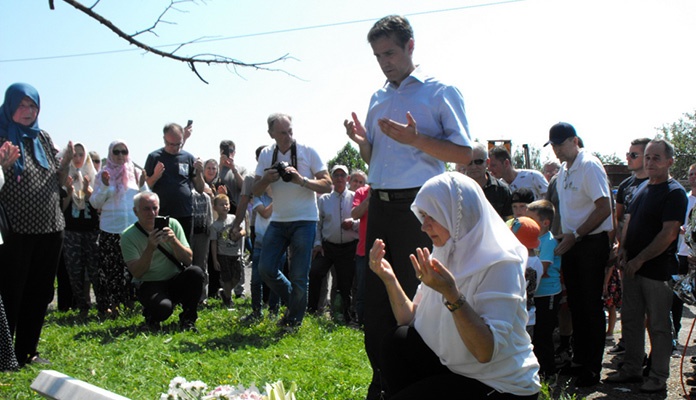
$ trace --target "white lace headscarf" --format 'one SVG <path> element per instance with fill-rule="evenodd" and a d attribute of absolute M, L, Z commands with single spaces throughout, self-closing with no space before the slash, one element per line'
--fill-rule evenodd
<path fill-rule="evenodd" d="M 69 165 L 69 174 L 73 179 L 73 186 L 79 178 L 79 176 L 88 177 L 89 183 L 94 188 L 96 171 L 92 162 L 92 160 L 86 147 L 83 143 L 77 142 L 74 143 L 74 147 L 78 146 L 82 147 L 84 154 L 84 160 L 83 165 L 79 168 L 76 167 L 72 161 Z M 73 191 L 72 197 L 73 203 L 78 210 L 83 210 L 86 206 L 86 201 L 83 193 L 80 197 L 80 194 Z"/>
<path fill-rule="evenodd" d="M 423 217 L 420 212 L 424 212 L 448 230 L 451 238 L 441 247 L 433 247 L 432 256 L 440 261 L 454 276 L 457 281 L 499 262 L 508 261 L 525 262 L 527 252 L 508 228 L 488 201 L 479 185 L 472 179 L 458 172 L 446 172 L 430 179 L 425 183 L 417 195 L 411 207 L 417 218 L 423 223 Z"/>

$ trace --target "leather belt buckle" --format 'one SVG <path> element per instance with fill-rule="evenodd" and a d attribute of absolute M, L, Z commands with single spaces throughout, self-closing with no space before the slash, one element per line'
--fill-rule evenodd
<path fill-rule="evenodd" d="M 389 193 L 385 191 L 378 191 L 378 193 L 380 200 L 385 201 L 390 201 Z"/>

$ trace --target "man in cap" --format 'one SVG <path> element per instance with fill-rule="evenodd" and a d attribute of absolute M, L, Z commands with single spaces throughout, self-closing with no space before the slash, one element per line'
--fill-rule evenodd
<path fill-rule="evenodd" d="M 349 314 L 351 302 L 351 290 L 355 273 L 355 257 L 358 238 L 358 222 L 352 219 L 351 215 L 354 193 L 346 188 L 349 173 L 347 166 L 337 165 L 330 170 L 333 183 L 333 192 L 322 195 L 318 200 L 319 218 L 313 252 L 314 257 L 310 273 L 308 310 L 317 311 L 319 306 L 321 287 L 322 282 L 331 268 L 335 267 L 335 275 L 337 282 L 337 287 L 342 299 L 342 310 L 345 321 L 349 322 L 351 318 Z"/>
<path fill-rule="evenodd" d="M 604 271 L 609 255 L 610 248 L 608 232 L 613 229 L 611 214 L 611 196 L 607 175 L 599 159 L 581 146 L 574 127 L 568 123 L 560 122 L 551 127 L 547 144 L 551 144 L 557 157 L 562 163 L 557 180 L 562 232 L 557 238 L 559 242 L 555 252 L 562 257 L 562 270 L 567 292 L 573 327 L 573 363 L 560 372 L 578 376 L 576 386 L 592 386 L 599 382 L 605 341 L 605 320 L 602 297 L 603 291 Z"/>

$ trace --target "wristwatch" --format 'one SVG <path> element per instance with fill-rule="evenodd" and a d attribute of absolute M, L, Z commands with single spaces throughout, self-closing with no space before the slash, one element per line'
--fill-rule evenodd
<path fill-rule="evenodd" d="M 577 231 L 578 230 L 573 230 L 572 233 L 574 237 L 576 242 L 579 242 L 581 239 L 582 238 Z"/>
<path fill-rule="evenodd" d="M 443 302 L 444 304 L 450 312 L 453 312 L 460 308 L 466 301 L 466 299 L 464 295 L 460 293 L 458 299 L 453 303 L 448 302 L 443 295 Z"/>

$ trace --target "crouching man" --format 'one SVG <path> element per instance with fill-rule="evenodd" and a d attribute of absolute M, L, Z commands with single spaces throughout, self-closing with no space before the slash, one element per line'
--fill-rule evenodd
<path fill-rule="evenodd" d="M 192 253 L 180 223 L 172 218 L 168 219 L 168 225 L 159 227 L 156 223 L 160 204 L 158 194 L 151 192 L 141 192 L 134 197 L 134 212 L 139 220 L 123 232 L 121 239 L 121 248 L 124 260 L 138 288 L 138 298 L 143 307 L 143 312 L 147 326 L 152 329 L 158 329 L 161 322 L 170 317 L 176 304 L 181 304 L 183 309 L 179 317 L 179 323 L 182 329 L 194 330 L 197 317 L 197 305 L 201 295 L 204 273 L 199 266 L 189 266 L 192 261 Z"/>

